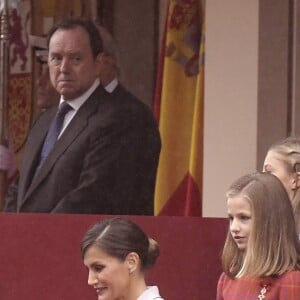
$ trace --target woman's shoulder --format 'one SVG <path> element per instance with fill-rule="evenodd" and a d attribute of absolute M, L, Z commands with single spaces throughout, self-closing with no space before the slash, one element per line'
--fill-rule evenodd
<path fill-rule="evenodd" d="M 148 286 L 146 290 L 139 296 L 137 300 L 156 300 L 160 299 L 161 300 L 165 300 L 160 296 L 158 287 L 156 286 Z"/>

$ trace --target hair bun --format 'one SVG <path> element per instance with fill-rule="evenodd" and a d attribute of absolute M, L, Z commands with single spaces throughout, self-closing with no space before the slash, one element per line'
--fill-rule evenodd
<path fill-rule="evenodd" d="M 155 264 L 158 257 L 160 253 L 159 245 L 158 244 L 154 239 L 150 238 L 148 238 L 149 242 L 148 252 L 147 259 L 145 266 L 145 269 L 147 269 L 151 268 Z"/>

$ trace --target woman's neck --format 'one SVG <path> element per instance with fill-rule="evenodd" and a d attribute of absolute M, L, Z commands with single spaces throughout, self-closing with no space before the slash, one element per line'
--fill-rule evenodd
<path fill-rule="evenodd" d="M 132 282 L 129 288 L 127 297 L 124 297 L 124 300 L 136 300 L 147 288 L 147 286 L 145 282 L 144 277 L 135 277 Z M 135 276 L 134 274 L 133 276 Z"/>

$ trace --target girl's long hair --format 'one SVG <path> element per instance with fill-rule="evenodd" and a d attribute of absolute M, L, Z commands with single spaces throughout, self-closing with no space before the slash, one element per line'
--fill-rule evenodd
<path fill-rule="evenodd" d="M 263 173 L 256 173 L 243 176 L 234 182 L 230 187 L 226 195 L 228 199 L 237 196 L 244 198 L 249 204 L 251 208 L 252 222 L 252 226 L 246 250 L 239 250 L 229 230 L 228 232 L 223 251 L 222 260 L 224 271 L 229 277 L 258 277 L 279 276 L 286 272 L 294 270 L 300 270 L 300 249 L 292 207 L 286 190 L 279 180 L 274 175 Z"/>

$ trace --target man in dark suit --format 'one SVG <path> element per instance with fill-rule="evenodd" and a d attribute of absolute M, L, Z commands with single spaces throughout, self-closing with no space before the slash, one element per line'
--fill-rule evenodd
<path fill-rule="evenodd" d="M 51 151 L 41 164 L 41 150 L 50 125 L 58 108 L 50 108 L 34 123 L 26 143 L 19 179 L 9 190 L 6 200 L 5 211 L 12 212 L 92 213 L 103 214 L 139 214 L 152 215 L 154 187 L 160 148 L 160 139 L 157 126 L 150 110 L 140 101 L 127 92 L 109 94 L 99 83 L 97 62 L 102 49 L 102 43 L 97 29 L 92 22 L 75 19 L 64 21 L 53 27 L 49 34 L 49 69 L 52 83 L 61 96 L 60 103 L 67 102 L 72 109 L 66 114 L 61 132 Z"/>

